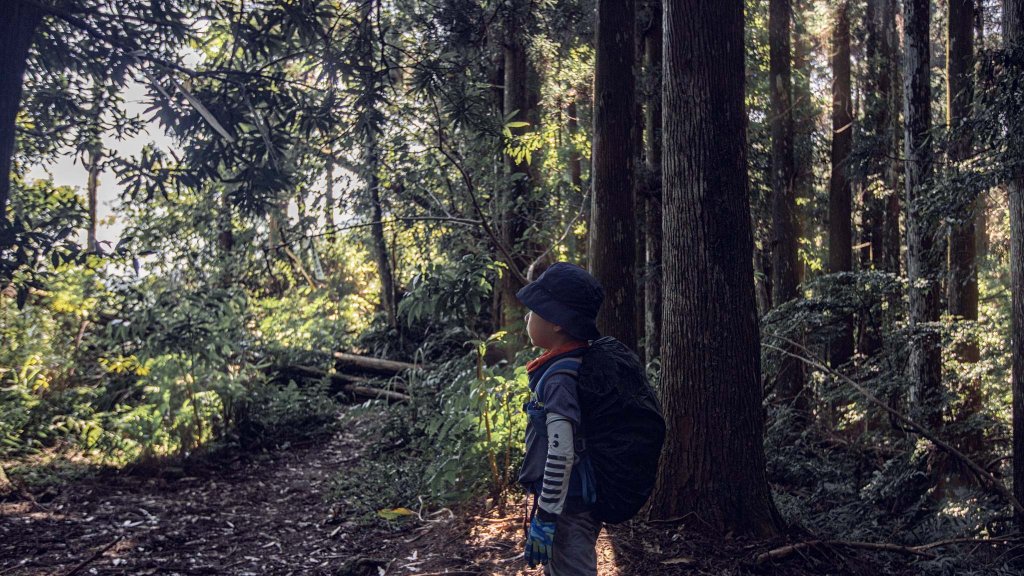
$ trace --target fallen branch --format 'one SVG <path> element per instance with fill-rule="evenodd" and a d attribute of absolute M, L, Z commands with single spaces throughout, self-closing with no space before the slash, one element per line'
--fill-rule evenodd
<path fill-rule="evenodd" d="M 336 362 L 336 366 L 339 370 L 350 367 L 369 372 L 387 375 L 394 375 L 405 371 L 423 367 L 413 364 L 390 360 L 373 358 L 352 354 L 340 352 L 333 352 L 333 356 Z"/>
<path fill-rule="evenodd" d="M 96 560 L 120 542 L 125 537 L 121 535 L 114 540 L 90 556 L 90 557 L 83 561 L 68 572 L 63 575 L 65 576 L 72 576 L 78 573 L 88 565 Z"/>
<path fill-rule="evenodd" d="M 1012 507 L 1018 515 L 1024 515 L 1024 507 L 1008 488 L 989 472 L 966 455 L 940 438 L 931 430 L 904 415 L 876 397 L 872 393 L 849 377 L 825 365 L 821 362 L 792 352 L 774 345 L 762 343 L 765 347 L 770 348 L 797 359 L 811 366 L 840 379 L 853 387 L 859 392 L 870 402 L 878 406 L 909 428 L 930 441 L 938 447 L 966 465 L 979 479 L 982 486 L 988 488 L 1004 498 Z M 812 355 L 803 345 L 786 338 L 775 336 L 781 340 Z"/>
<path fill-rule="evenodd" d="M 759 565 L 769 562 L 781 560 L 801 551 L 821 547 L 840 547 L 906 554 L 932 558 L 936 556 L 919 547 L 903 546 L 894 544 L 851 541 L 829 540 L 816 540 L 787 545 L 758 555 L 754 563 Z"/>
<path fill-rule="evenodd" d="M 887 543 L 880 543 L 834 540 L 817 540 L 798 543 L 780 547 L 756 556 L 755 563 L 759 565 L 772 561 L 781 560 L 803 550 L 819 547 L 841 547 L 915 555 L 932 558 L 936 556 L 928 551 L 955 544 L 1003 544 L 1019 541 L 1021 537 L 1007 537 L 1003 538 L 980 539 L 974 538 L 959 538 L 944 540 L 916 546 L 906 546 Z"/>
<path fill-rule="evenodd" d="M 296 365 L 290 365 L 278 368 L 282 372 L 294 374 L 307 378 L 328 379 L 331 384 L 331 392 L 345 392 L 361 398 L 378 399 L 385 399 L 396 402 L 411 402 L 411 397 L 400 391 L 379 389 L 368 385 L 372 382 L 368 379 L 344 374 L 330 373 L 312 367 Z"/>

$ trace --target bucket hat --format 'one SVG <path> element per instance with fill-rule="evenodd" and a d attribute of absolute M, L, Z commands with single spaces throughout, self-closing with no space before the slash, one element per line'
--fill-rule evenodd
<path fill-rule="evenodd" d="M 596 340 L 601 336 L 596 326 L 596 317 L 604 298 L 604 292 L 599 282 L 583 268 L 570 263 L 558 262 L 549 267 L 538 279 L 519 290 L 516 295 L 517 299 L 533 312 L 537 313 L 546 320 L 560 326 L 571 336 L 580 340 Z"/>

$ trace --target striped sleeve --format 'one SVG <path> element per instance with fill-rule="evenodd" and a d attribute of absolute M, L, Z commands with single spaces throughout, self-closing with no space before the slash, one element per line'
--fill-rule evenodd
<path fill-rule="evenodd" d="M 561 513 L 569 487 L 569 481 L 574 459 L 574 433 L 572 421 L 558 413 L 548 413 L 546 418 L 548 445 L 541 492 L 539 496 L 539 507 L 548 512 L 555 514 Z"/>

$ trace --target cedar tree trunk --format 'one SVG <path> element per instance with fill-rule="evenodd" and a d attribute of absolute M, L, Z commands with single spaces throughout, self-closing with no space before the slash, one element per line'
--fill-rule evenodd
<path fill-rule="evenodd" d="M 614 336 L 635 351 L 637 344 L 636 323 L 634 160 L 633 117 L 635 113 L 634 44 L 634 0 L 598 0 L 596 27 L 595 103 L 592 160 L 592 182 L 593 188 L 589 258 L 590 270 L 605 289 L 605 300 L 598 316 L 598 327 L 604 335 Z"/>
<path fill-rule="evenodd" d="M 947 124 L 951 130 L 956 131 L 948 151 L 949 160 L 954 163 L 963 162 L 972 155 L 973 142 L 969 124 L 964 123 L 970 117 L 973 104 L 974 32 L 974 0 L 948 0 L 947 91 Z M 978 320 L 978 285 L 976 263 L 975 220 L 972 211 L 963 222 L 954 222 L 950 230 L 948 260 L 947 305 L 950 314 L 971 321 Z M 978 343 L 972 340 L 956 352 L 964 362 L 978 362 Z"/>
<path fill-rule="evenodd" d="M 790 35 L 792 16 L 790 0 L 769 0 L 770 81 L 772 160 L 771 195 L 772 243 L 773 303 L 777 306 L 798 297 L 799 276 L 798 271 L 798 226 L 797 222 L 794 157 L 794 128 L 792 92 Z M 799 360 L 787 355 L 782 357 L 775 385 L 780 400 L 793 407 L 801 420 L 807 411 L 807 400 L 804 391 L 803 365 Z"/>
<path fill-rule="evenodd" d="M 744 9 L 742 0 L 683 0 L 664 4 L 663 127 L 664 269 L 662 366 L 662 400 L 669 431 L 651 504 L 652 516 L 668 519 L 690 514 L 717 531 L 770 536 L 779 532 L 780 521 L 767 484 L 763 446 L 764 417 L 760 369 L 760 347 L 752 265 L 753 243 L 747 174 L 744 54 Z"/>
<path fill-rule="evenodd" d="M 851 185 L 848 173 L 848 161 L 852 146 L 853 120 L 851 101 L 850 27 L 849 14 L 849 4 L 844 1 L 836 7 L 831 55 L 833 75 L 832 109 L 831 175 L 829 197 L 829 273 L 852 272 L 852 198 Z M 840 366 L 849 360 L 853 352 L 853 334 L 852 319 L 845 317 L 840 319 L 840 330 L 830 343 L 829 355 L 832 366 Z"/>
<path fill-rule="evenodd" d="M 929 137 L 931 107 L 929 26 L 930 22 L 930 0 L 905 0 L 903 5 L 905 49 L 904 90 L 904 131 L 905 185 L 907 208 L 907 263 L 909 282 L 909 316 L 911 331 L 910 356 L 908 369 L 911 386 L 911 403 L 928 425 L 937 426 L 942 423 L 939 408 L 941 379 L 941 355 L 939 335 L 935 328 L 921 325 L 939 320 L 939 277 L 940 259 L 936 249 L 936 222 L 925 213 L 932 159 L 932 147 Z"/>
<path fill-rule="evenodd" d="M 1011 379 L 1012 395 L 1013 438 L 1012 447 L 1014 496 L 1019 499 L 1024 498 L 1024 173 L 1019 168 L 1007 184 L 1011 229 L 1010 250 L 1012 307 L 1011 326 L 1012 356 L 1012 375 Z M 1024 43 L 1024 0 L 1003 0 L 1003 31 L 1005 47 L 1009 49 L 1021 50 Z M 1024 526 L 1024 517 L 1017 516 L 1017 527 Z"/>

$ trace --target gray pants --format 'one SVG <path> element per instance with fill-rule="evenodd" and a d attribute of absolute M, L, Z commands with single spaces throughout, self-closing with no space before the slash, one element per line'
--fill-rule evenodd
<path fill-rule="evenodd" d="M 563 511 L 557 519 L 553 544 L 553 558 L 545 567 L 545 576 L 597 576 L 596 542 L 602 526 L 601 522 L 595 519 L 590 511 L 572 512 Z"/>

